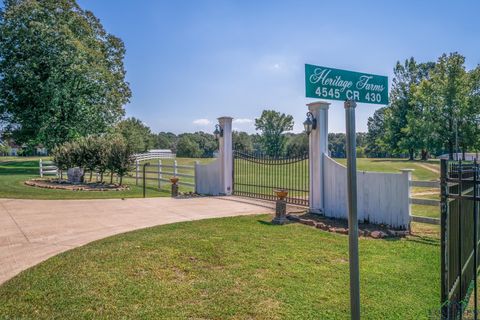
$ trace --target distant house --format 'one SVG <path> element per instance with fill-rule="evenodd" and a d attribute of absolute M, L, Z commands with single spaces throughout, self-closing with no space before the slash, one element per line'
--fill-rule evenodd
<path fill-rule="evenodd" d="M 21 150 L 25 149 L 25 148 L 17 144 L 12 140 L 4 140 L 0 139 L 0 145 L 9 147 L 8 152 L 5 156 L 19 156 Z M 46 156 L 48 155 L 48 151 L 43 145 L 39 144 L 33 150 L 33 154 L 30 155 L 39 156 Z"/>
<path fill-rule="evenodd" d="M 472 161 L 476 159 L 478 160 L 479 158 L 479 154 L 477 153 L 465 153 L 465 160 L 468 161 Z M 453 153 L 453 155 L 452 155 L 454 160 L 463 160 L 463 154 L 461 153 Z M 449 159 L 449 154 L 444 154 L 437 157 L 440 159 Z"/>

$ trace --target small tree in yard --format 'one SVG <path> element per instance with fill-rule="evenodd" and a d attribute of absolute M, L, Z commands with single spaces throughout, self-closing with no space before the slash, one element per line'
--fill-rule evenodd
<path fill-rule="evenodd" d="M 106 169 L 105 163 L 106 164 L 108 160 L 107 153 L 107 143 L 105 139 L 101 137 L 95 136 L 89 136 L 83 138 L 79 140 L 80 149 L 82 150 L 83 160 L 84 165 L 86 170 L 90 170 L 90 176 L 89 180 L 92 181 L 93 172 L 98 171 L 102 176 L 103 181 L 103 174 Z M 102 170 L 100 169 L 105 168 Z"/>
<path fill-rule="evenodd" d="M 67 145 L 63 144 L 56 147 L 52 150 L 52 152 L 53 160 L 56 165 L 60 171 L 60 177 L 62 180 L 63 176 L 63 171 L 66 170 L 72 166 L 72 159 L 70 155 L 70 151 Z"/>
<path fill-rule="evenodd" d="M 116 173 L 120 178 L 119 184 L 122 185 L 123 181 L 123 178 L 126 174 L 131 168 L 134 162 L 133 155 L 133 151 L 123 138 L 119 137 L 114 137 L 111 142 L 108 157 L 108 168 L 111 172 L 111 176 L 110 183 L 113 184 L 113 175 Z"/>

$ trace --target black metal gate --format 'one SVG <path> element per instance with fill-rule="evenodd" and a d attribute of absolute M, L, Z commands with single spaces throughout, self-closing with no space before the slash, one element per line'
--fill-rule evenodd
<path fill-rule="evenodd" d="M 233 190 L 234 195 L 256 198 L 267 200 L 276 200 L 275 189 L 284 189 L 288 190 L 287 203 L 305 206 L 309 206 L 309 164 L 308 153 L 303 153 L 297 156 L 289 157 L 275 157 L 254 153 L 234 151 Z"/>
<path fill-rule="evenodd" d="M 477 319 L 477 287 L 479 230 L 478 226 L 479 202 L 479 168 L 477 162 L 447 161 L 442 159 L 441 164 L 441 287 L 442 319 Z"/>

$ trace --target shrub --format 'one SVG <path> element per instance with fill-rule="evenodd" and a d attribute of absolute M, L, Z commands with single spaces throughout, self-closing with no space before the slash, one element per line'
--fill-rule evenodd
<path fill-rule="evenodd" d="M 123 178 L 132 167 L 134 161 L 133 154 L 133 150 L 129 144 L 127 144 L 124 138 L 119 136 L 115 136 L 111 141 L 108 156 L 107 166 L 111 173 L 111 179 L 110 183 L 114 182 L 113 181 L 113 174 L 116 173 L 120 178 L 119 184 L 122 186 Z"/>

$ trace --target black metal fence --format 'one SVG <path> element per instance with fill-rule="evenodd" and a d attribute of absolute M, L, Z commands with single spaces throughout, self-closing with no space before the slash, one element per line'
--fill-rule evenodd
<path fill-rule="evenodd" d="M 480 181 L 478 164 L 474 162 L 451 161 L 441 160 L 441 287 L 442 319 L 462 319 L 467 309 L 469 314 L 473 314 L 473 319 L 477 319 L 477 288 L 478 258 L 478 241 L 479 237 L 478 218 L 478 203 L 480 199 L 478 189 Z"/>
<path fill-rule="evenodd" d="M 304 153 L 297 156 L 289 157 L 273 157 L 262 154 L 234 151 L 233 195 L 243 196 L 268 200 L 277 200 L 274 189 L 285 189 L 289 192 L 286 200 L 288 203 L 305 206 L 309 205 L 309 166 L 308 153 Z"/>

